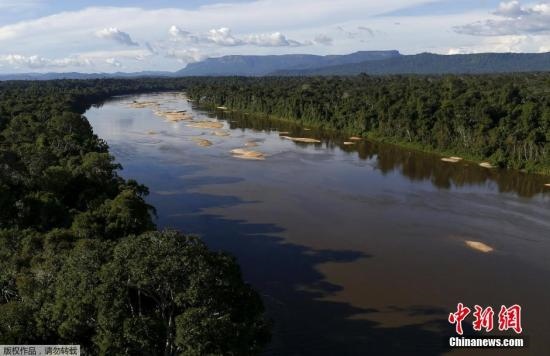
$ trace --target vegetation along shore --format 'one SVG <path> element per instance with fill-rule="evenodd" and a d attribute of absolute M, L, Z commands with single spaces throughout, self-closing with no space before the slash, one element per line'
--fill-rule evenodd
<path fill-rule="evenodd" d="M 261 114 L 298 122 L 305 125 L 334 129 L 349 135 L 354 135 L 397 144 L 407 147 L 449 156 L 458 156 L 471 161 L 487 162 L 494 166 L 522 170 L 550 175 L 550 93 L 547 88 L 550 84 L 550 74 L 536 74 L 419 76 L 298 77 L 273 77 L 255 78 L 235 77 L 201 78 L 189 79 L 186 92 L 199 105 L 214 107 L 224 106 L 230 109 Z"/>
<path fill-rule="evenodd" d="M 140 352 L 169 355 L 182 354 L 257 354 L 269 340 L 269 327 L 260 297 L 242 278 L 235 259 L 223 253 L 210 251 L 200 239 L 170 231 L 157 231 L 153 221 L 155 210 L 144 201 L 149 189 L 135 181 L 122 179 L 117 173 L 120 168 L 103 140 L 95 135 L 83 114 L 90 106 L 117 95 L 182 90 L 198 105 L 263 114 L 307 125 L 337 130 L 349 137 L 348 145 L 362 138 L 371 138 L 447 155 L 449 161 L 474 160 L 496 166 L 550 174 L 550 74 L 509 75 L 346 77 L 188 78 L 67 80 L 36 82 L 0 82 L 0 343 L 7 344 L 75 343 L 91 354 L 134 354 Z M 255 151 L 240 149 L 232 152 L 237 158 L 261 160 L 263 156 Z M 160 113 L 166 119 L 186 119 L 183 112 Z M 219 125 L 207 123 L 209 128 L 220 129 Z M 204 139 L 196 144 L 209 145 Z M 296 141 L 307 139 L 288 137 Z"/>

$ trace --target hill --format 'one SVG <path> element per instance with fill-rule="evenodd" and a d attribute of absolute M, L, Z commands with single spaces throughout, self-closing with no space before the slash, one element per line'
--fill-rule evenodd
<path fill-rule="evenodd" d="M 345 65 L 386 59 L 400 57 L 400 52 L 392 50 L 390 51 L 363 51 L 357 52 L 347 55 L 331 55 L 323 56 L 302 54 L 282 55 L 253 56 L 245 55 L 237 55 L 225 56 L 217 58 L 209 58 L 203 61 L 189 64 L 183 69 L 175 73 L 178 76 L 263 76 L 281 70 L 308 70 L 334 66 Z"/>
<path fill-rule="evenodd" d="M 54 72 L 48 73 L 24 73 L 4 74 L 0 74 L 0 81 L 19 80 L 47 80 L 70 79 L 76 79 L 80 80 L 87 79 L 96 79 L 117 78 L 121 79 L 128 78 L 157 77 L 167 77 L 174 76 L 174 72 L 148 71 L 139 72 L 127 73 L 123 72 L 109 73 L 82 73 L 74 72 L 58 73 Z"/>
<path fill-rule="evenodd" d="M 365 61 L 353 64 L 329 66 L 321 68 L 275 71 L 271 75 L 299 76 L 328 75 L 355 75 L 363 73 L 374 75 L 401 74 L 473 74 L 496 73 L 529 72 L 535 72 L 550 71 L 550 53 L 491 53 L 456 55 L 442 55 L 427 53 L 423 53 L 415 55 L 402 55 L 397 57 L 374 61 Z"/>

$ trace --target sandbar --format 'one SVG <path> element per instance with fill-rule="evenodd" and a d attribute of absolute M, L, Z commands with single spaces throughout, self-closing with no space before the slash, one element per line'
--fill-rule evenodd
<path fill-rule="evenodd" d="M 188 127 L 204 129 L 219 129 L 223 128 L 223 124 L 219 122 L 211 121 L 204 121 L 202 122 L 197 122 L 186 126 L 188 126 Z"/>
<path fill-rule="evenodd" d="M 309 138 L 302 138 L 286 136 L 279 136 L 282 138 L 294 141 L 294 142 L 309 143 L 321 143 L 321 141 L 317 139 Z"/>
<path fill-rule="evenodd" d="M 256 151 L 241 149 L 232 149 L 231 152 L 235 158 L 245 159 L 252 160 L 263 160 L 265 159 L 265 155 L 263 153 Z"/>
<path fill-rule="evenodd" d="M 496 167 L 491 164 L 492 163 L 487 162 L 483 162 L 478 165 L 480 166 L 482 166 L 480 167 L 491 169 Z"/>
<path fill-rule="evenodd" d="M 461 161 L 463 159 L 461 159 L 457 157 L 449 157 L 447 158 L 441 158 L 441 161 L 451 163 L 457 163 Z"/>
<path fill-rule="evenodd" d="M 205 139 L 195 138 L 193 140 L 198 146 L 203 147 L 207 147 L 212 146 L 212 142 L 208 140 Z"/>
<path fill-rule="evenodd" d="M 219 130 L 214 132 L 214 135 L 221 137 L 229 136 L 231 134 L 227 131 L 225 131 Z"/>
<path fill-rule="evenodd" d="M 478 241 L 465 241 L 465 244 L 469 247 L 475 250 L 485 253 L 489 253 L 494 251 L 494 248 L 483 243 Z"/>

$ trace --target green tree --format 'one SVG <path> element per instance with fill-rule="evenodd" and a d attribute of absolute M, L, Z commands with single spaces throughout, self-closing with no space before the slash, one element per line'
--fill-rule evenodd
<path fill-rule="evenodd" d="M 112 260 L 103 267 L 101 275 L 102 281 L 98 314 L 99 330 L 96 340 L 102 353 L 107 354 L 198 355 L 206 354 L 229 355 L 257 354 L 268 340 L 268 326 L 264 318 L 261 300 L 248 284 L 243 283 L 239 268 L 234 259 L 224 254 L 211 252 L 199 239 L 170 231 L 147 233 L 122 239 L 114 249 Z"/>

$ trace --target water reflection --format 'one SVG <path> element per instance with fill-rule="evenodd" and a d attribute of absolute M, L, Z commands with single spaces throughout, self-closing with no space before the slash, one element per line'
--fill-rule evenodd
<path fill-rule="evenodd" d="M 262 202 L 231 194 L 232 187 L 242 183 L 242 179 L 227 176 L 209 175 L 205 168 L 195 165 L 160 162 L 143 158 L 125 163 L 125 173 L 154 188 L 148 201 L 159 208 L 158 225 L 200 234 L 212 249 L 226 251 L 236 256 L 244 274 L 245 279 L 261 292 L 274 326 L 272 342 L 263 354 L 270 355 L 413 355 L 431 356 L 440 355 L 447 351 L 444 341 L 449 329 L 445 320 L 447 312 L 439 307 L 425 305 L 408 308 L 389 305 L 383 309 L 353 306 L 349 303 L 325 300 L 342 290 L 342 286 L 330 281 L 318 270 L 318 266 L 328 263 L 335 264 L 346 264 L 377 258 L 367 252 L 349 249 L 323 249 L 294 243 L 280 236 L 288 231 L 276 222 L 270 223 L 259 223 L 250 221 L 247 215 L 237 219 L 220 214 L 207 213 L 213 208 L 225 210 L 242 206 L 259 206 Z M 387 313 L 397 313 L 407 316 L 425 315 L 425 321 L 398 326 L 387 327 L 378 322 L 368 319 L 369 316 Z M 225 184 L 226 195 L 203 193 L 205 188 Z"/>
<path fill-rule="evenodd" d="M 325 130 L 311 130 L 290 123 L 235 114 L 194 110 L 177 95 L 162 94 L 119 99 L 87 113 L 95 132 L 108 142 L 115 157 L 125 168 L 121 175 L 135 179 L 152 189 L 147 201 L 158 208 L 158 225 L 200 235 L 212 249 L 227 251 L 237 257 L 246 280 L 261 292 L 275 324 L 274 339 L 266 353 L 276 355 L 364 355 L 438 355 L 446 353 L 445 338 L 451 329 L 446 321 L 448 311 L 455 307 L 457 301 L 495 305 L 499 303 L 520 303 L 527 311 L 524 322 L 531 327 L 532 349 L 548 354 L 548 326 L 544 318 L 550 311 L 547 306 L 550 290 L 541 281 L 549 279 L 550 269 L 547 256 L 549 220 L 546 196 L 540 195 L 539 177 L 509 171 L 487 170 L 474 165 L 443 163 L 438 157 L 383 144 L 362 141 L 352 145 L 343 144 L 350 138 Z M 196 121 L 220 117 L 229 136 L 219 137 L 210 130 L 189 127 L 187 122 L 168 122 L 150 109 L 132 108 L 133 100 L 157 100 L 162 110 L 189 110 Z M 266 154 L 266 161 L 244 161 L 233 158 L 229 152 L 251 141 L 259 143 L 256 149 Z M 478 240 L 496 248 L 493 254 L 480 254 L 466 247 L 464 240 Z M 293 137 L 324 138 L 318 145 L 294 142 L 278 137 L 285 131 Z M 197 147 L 195 137 L 212 139 L 212 147 Z M 453 276 L 459 276 L 469 284 L 456 283 Z M 534 198 L 519 200 L 517 195 Z"/>
<path fill-rule="evenodd" d="M 338 149 L 348 153 L 355 153 L 361 160 L 375 160 L 377 168 L 384 173 L 398 172 L 412 181 L 428 181 L 438 188 L 443 189 L 473 185 L 481 186 L 496 185 L 500 193 L 514 193 L 521 197 L 530 198 L 539 194 L 550 193 L 550 188 L 545 187 L 546 183 L 550 182 L 550 178 L 540 175 L 525 173 L 513 170 L 483 168 L 474 163 L 462 162 L 454 164 L 442 162 L 439 156 L 399 147 L 394 145 L 369 141 L 360 141 L 352 145 L 344 145 L 349 138 L 333 131 L 320 129 L 308 129 L 294 123 L 270 118 L 262 116 L 236 112 L 219 112 L 210 113 L 210 117 L 223 119 L 228 121 L 231 129 L 289 132 L 290 136 L 301 137 L 322 138 L 324 143 L 317 145 L 330 150 Z M 305 147 L 309 144 L 294 142 L 299 146 Z"/>

